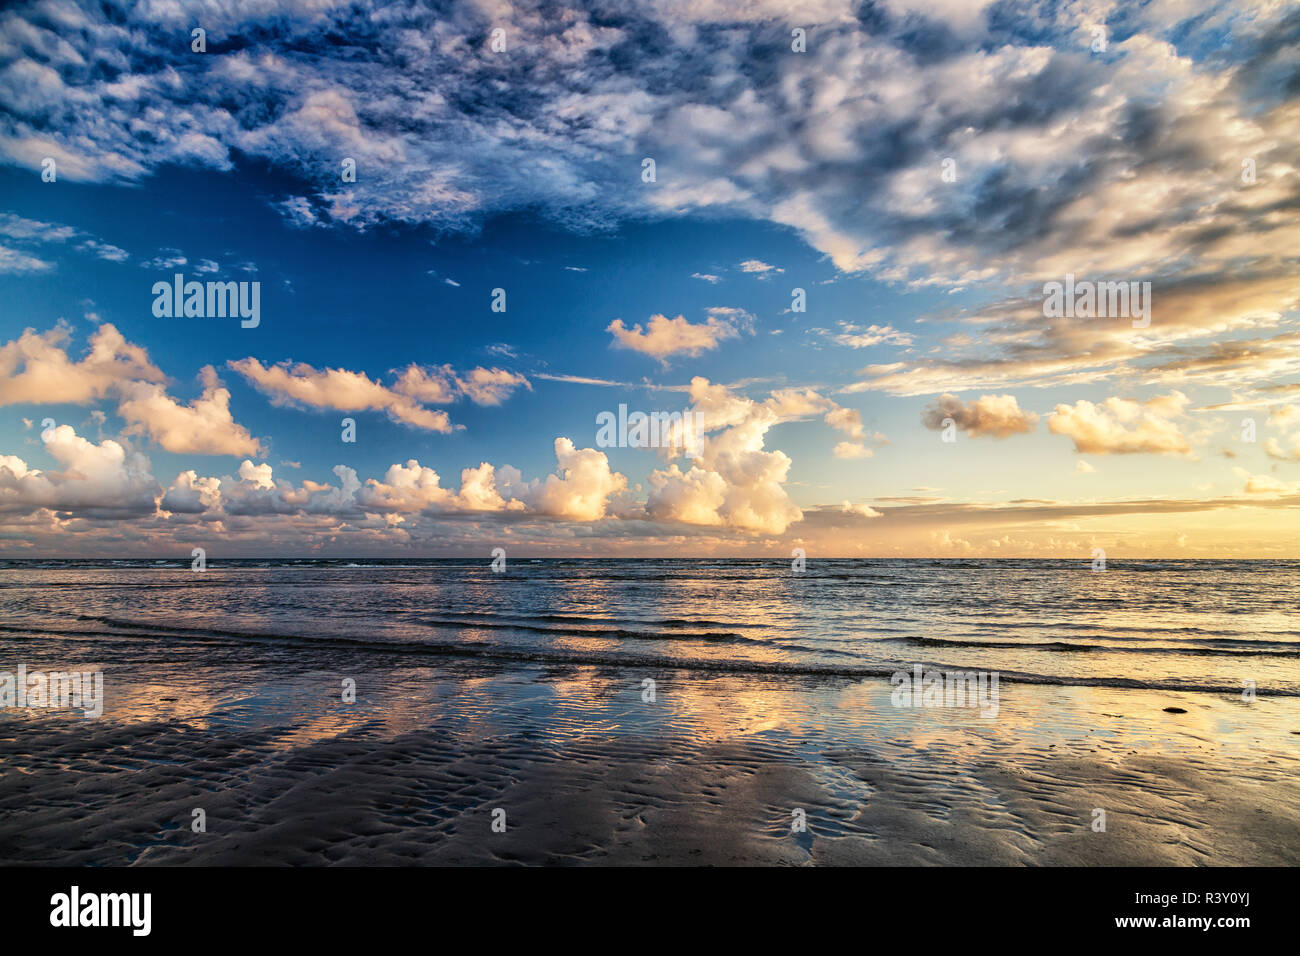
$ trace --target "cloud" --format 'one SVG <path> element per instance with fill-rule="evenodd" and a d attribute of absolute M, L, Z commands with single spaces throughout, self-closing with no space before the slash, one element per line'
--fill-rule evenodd
<path fill-rule="evenodd" d="M 1266 454 L 1273 459 L 1281 461 L 1300 461 L 1300 432 L 1284 436 L 1280 439 L 1273 437 L 1266 439 L 1263 446 Z M 1267 422 L 1272 426 L 1285 431 L 1300 424 L 1300 405 L 1283 404 L 1270 409 Z"/>
<path fill-rule="evenodd" d="M 1158 383 L 1264 387 L 1300 370 L 1300 334 L 1289 331 L 1271 335 L 1257 333 L 1276 328 L 1287 312 L 1300 308 L 1300 291 L 1289 277 L 1234 274 L 1157 283 L 1152 294 L 1157 304 L 1150 328 L 1136 331 L 1127 319 L 1046 318 L 1041 296 L 1003 300 L 968 314 L 940 316 L 925 321 L 957 322 L 978 329 L 978 336 L 951 336 L 941 353 L 862 368 L 862 380 L 843 389 L 849 393 L 874 390 L 905 397 L 980 388 L 1078 386 L 1139 373 Z"/>
<path fill-rule="evenodd" d="M 747 462 L 743 473 L 758 483 L 741 489 L 715 463 L 683 469 L 674 464 L 654 474 L 644 505 L 627 498 L 624 477 L 611 471 L 603 454 L 562 439 L 556 441 L 557 474 L 525 482 L 515 468 L 486 464 L 462 470 L 459 489 L 442 488 L 437 472 L 412 459 L 364 482 L 350 466 L 335 465 L 331 483 L 276 479 L 270 464 L 243 460 L 235 475 L 205 476 L 192 469 L 180 472 L 164 493 L 150 475 L 147 461 L 112 440 L 93 445 L 63 426 L 48 443 L 63 467 L 45 474 L 14 455 L 0 455 L 0 534 L 16 546 L 57 553 L 69 534 L 78 534 L 86 553 L 155 553 L 162 546 L 185 550 L 194 543 L 197 524 L 205 536 L 220 535 L 227 546 L 285 555 L 338 546 L 350 554 L 445 548 L 450 541 L 460 553 L 477 552 L 485 535 L 518 541 L 555 553 L 571 553 L 575 534 L 592 536 L 586 547 L 654 546 L 676 554 L 691 542 L 710 547 L 731 543 L 750 553 L 761 535 L 763 548 L 783 546 L 773 538 L 798 520 L 800 540 L 821 541 L 820 534 L 835 527 L 854 535 L 863 520 L 881 517 L 881 543 L 935 535 L 936 547 L 978 540 L 968 553 L 1087 553 L 1088 535 L 1062 540 L 1049 530 L 1094 519 L 1118 519 L 1130 530 L 1134 516 L 1171 516 L 1245 509 L 1250 513 L 1300 506 L 1300 484 L 1237 470 L 1246 487 L 1239 495 L 1199 499 L 1131 499 L 1072 502 L 1025 500 L 1001 504 L 952 502 L 936 498 L 876 499 L 880 507 L 849 502 L 799 512 L 783 525 L 781 507 L 756 509 L 756 492 L 779 492 L 763 482 L 781 463 L 780 453 Z M 742 437 L 753 451 L 755 433 L 775 416 L 771 408 L 697 379 L 695 393 L 708 408 L 719 454 L 731 456 Z"/>
<path fill-rule="evenodd" d="M 874 451 L 861 443 L 843 441 L 836 444 L 833 449 L 834 458 L 852 460 L 870 457 L 874 456 Z"/>
<path fill-rule="evenodd" d="M 64 243 L 81 235 L 80 231 L 74 227 L 29 219 L 10 213 L 0 213 L 0 237 L 22 241 L 31 241 L 45 243 Z"/>
<path fill-rule="evenodd" d="M 824 416 L 825 423 L 845 434 L 852 441 L 841 441 L 834 446 L 832 453 L 835 458 L 845 460 L 853 460 L 873 457 L 875 451 L 862 440 L 868 437 L 859 412 L 855 409 L 839 406 L 827 399 L 829 409 Z M 869 437 L 877 445 L 889 444 L 883 434 L 878 432 Z"/>
<path fill-rule="evenodd" d="M 1263 446 L 1266 454 L 1273 459 L 1281 461 L 1300 461 L 1300 435 L 1292 435 L 1282 440 L 1288 443 L 1289 447 L 1283 445 L 1282 441 L 1271 437 L 1266 439 Z"/>
<path fill-rule="evenodd" d="M 112 324 L 102 324 L 90 339 L 88 353 L 79 361 L 71 360 L 65 347 L 70 338 L 70 330 L 62 324 L 40 335 L 29 328 L 17 339 L 0 346 L 0 406 L 31 403 L 89 405 L 105 399 L 117 399 L 117 413 L 127 422 L 126 435 L 144 435 L 169 452 L 221 455 L 258 455 L 262 448 L 244 427 L 234 422 L 229 406 L 230 395 L 209 366 L 202 370 L 203 393 L 191 403 L 184 405 L 168 394 L 164 386 L 166 375 L 151 362 L 145 348 L 129 343 Z"/>
<path fill-rule="evenodd" d="M 985 395 L 966 405 L 957 396 L 946 393 L 922 411 L 922 423 L 927 429 L 938 430 L 945 428 L 945 419 L 951 419 L 957 428 L 973 437 L 988 435 L 998 439 L 1033 431 L 1038 421 L 1038 414 L 1021 410 L 1015 395 Z"/>
<path fill-rule="evenodd" d="M 208 477 L 201 477 L 192 469 L 180 473 L 164 494 L 159 504 L 159 510 L 182 514 L 199 514 L 219 506 L 220 500 L 220 479 Z"/>
<path fill-rule="evenodd" d="M 1241 468 L 1233 468 L 1234 473 L 1239 477 L 1245 480 L 1244 493 L 1251 495 L 1282 496 L 1291 496 L 1300 495 L 1300 481 L 1286 481 L 1267 475 L 1254 475 Z"/>
<path fill-rule="evenodd" d="M 612 380 L 566 374 L 535 373 L 533 377 L 545 381 L 553 381 L 572 384 L 579 384 L 606 387 L 631 388 L 636 386 Z"/>
<path fill-rule="evenodd" d="M 437 472 L 414 459 L 390 466 L 381 478 L 359 479 L 354 469 L 340 464 L 333 469 L 338 485 L 305 480 L 298 486 L 274 477 L 271 465 L 244 460 L 235 476 L 202 479 L 192 471 L 183 472 L 163 496 L 161 509 L 186 514 L 214 513 L 232 515 L 325 515 L 362 520 L 368 515 L 381 516 L 390 526 L 404 523 L 409 516 L 488 515 L 544 516 L 579 522 L 595 522 L 606 516 L 610 497 L 626 489 L 626 478 L 610 470 L 605 454 L 594 449 L 577 449 L 567 437 L 554 441 L 559 473 L 526 482 L 512 466 L 496 467 L 487 462 L 461 471 L 460 489 L 444 488 Z"/>
<path fill-rule="evenodd" d="M 829 333 L 824 330 L 816 330 L 828 336 L 834 342 L 854 349 L 865 348 L 885 343 L 905 346 L 913 344 L 914 338 L 911 334 L 899 331 L 891 326 L 872 325 L 864 327 L 848 322 L 839 322 L 841 331 L 837 333 Z"/>
<path fill-rule="evenodd" d="M 820 333 L 845 348 L 900 347 L 887 364 L 869 366 L 850 390 L 933 397 L 1051 387 L 1105 397 L 1138 384 L 1164 391 L 1228 385 L 1244 402 L 1300 385 L 1300 338 L 1295 331 L 1299 119 L 1291 38 L 1299 21 L 1286 4 L 1149 4 L 1124 11 L 1106 55 L 1092 55 L 1085 25 L 1104 8 L 1031 1 L 1008 5 L 820 0 L 800 8 L 809 26 L 809 53 L 790 56 L 779 3 L 630 2 L 608 9 L 518 0 L 503 14 L 477 4 L 437 11 L 399 4 L 375 19 L 364 6 L 309 2 L 280 5 L 254 2 L 200 5 L 211 36 L 238 39 L 219 55 L 195 57 L 179 42 L 194 14 L 185 4 L 154 2 L 127 9 L 30 3 L 0 12 L 0 158 L 35 171 L 46 155 L 58 159 L 61 181 L 138 182 L 174 164 L 226 170 L 245 159 L 307 184 L 269 198 L 315 229 L 367 229 L 392 222 L 471 231 L 496 214 L 527 209 L 583 231 L 651 217 L 692 216 L 695 224 L 747 219 L 777 224 L 811 244 L 832 267 L 914 287 L 987 290 L 999 300 L 929 316 L 911 333 L 859 317 Z M 252 440 L 213 391 L 189 403 L 166 396 L 160 371 L 106 372 L 56 341 L 57 355 L 19 356 L 0 383 L 13 402 L 47 402 L 41 376 L 86 404 L 105 399 L 149 407 L 129 427 L 159 443 L 178 443 L 189 420 L 210 430 L 215 448 Z M 788 512 L 774 492 L 749 514 L 737 489 L 778 462 L 762 457 L 730 472 L 721 460 L 664 468 L 663 513 L 681 510 L 715 529 L 776 528 Z M 493 404 L 530 385 L 515 373 L 492 368 L 459 373 L 445 366 L 373 375 L 375 409 L 453 428 L 440 406 L 463 400 Z M 1054 431 L 1116 451 L 1171 451 L 1200 443 L 1176 412 L 1118 400 L 1057 406 Z M 715 404 L 729 416 L 710 433 L 766 455 L 771 424 L 822 416 L 845 455 L 871 451 L 862 421 L 795 390 L 754 404 L 733 393 Z M 1153 325 L 1044 318 L 1035 288 L 1068 272 L 1087 278 L 1153 279 Z M 47 237 L 9 219 L 0 271 L 40 273 L 63 265 L 59 246 L 112 261 L 124 251 L 46 222 Z M 331 489 L 293 486 L 280 505 L 302 497 L 323 520 L 334 506 L 358 508 L 368 485 L 337 475 Z M 652 327 L 622 330 L 657 360 L 717 350 L 719 340 L 655 355 Z M 504 14 L 510 23 L 512 57 L 487 55 L 483 32 Z M 245 480 L 247 508 L 274 492 L 259 471 Z M 927 328 L 956 326 L 935 350 L 912 349 Z M 363 384 L 327 381 L 316 394 L 323 406 Z M 349 153 L 358 161 L 358 183 L 337 184 L 338 159 Z M 1282 434 L 1262 446 L 1276 461 L 1292 455 L 1294 439 Z M 659 183 L 636 183 L 643 155 L 657 157 Z M 605 514 L 625 514 L 626 493 L 614 493 Z M 956 159 L 956 182 L 939 178 L 944 158 Z M 1253 159 L 1259 178 L 1243 183 L 1240 162 Z M 341 53 L 337 36 L 365 36 Z"/>
<path fill-rule="evenodd" d="M 749 274 L 755 274 L 762 278 L 766 278 L 773 274 L 781 273 L 785 270 L 756 259 L 750 259 L 741 262 L 738 266 L 742 272 Z"/>
<path fill-rule="evenodd" d="M 766 433 L 785 416 L 807 413 L 820 405 L 815 394 L 774 393 L 766 403 L 755 402 L 697 375 L 691 382 L 692 411 L 701 414 L 704 434 L 690 468 L 684 471 L 675 463 L 650 475 L 645 511 L 654 520 L 729 527 L 753 533 L 778 534 L 802 518 L 802 512 L 790 498 L 784 486 L 792 461 L 784 452 L 764 449 Z"/>
<path fill-rule="evenodd" d="M 365 228 L 379 221 L 427 222 L 444 229 L 472 229 L 491 215 L 530 208 L 582 228 L 653 214 L 737 215 L 790 227 L 843 271 L 869 270 L 884 279 L 953 285 L 1064 274 L 1179 269 L 1191 261 L 1221 271 L 1244 260 L 1279 274 L 1300 226 L 1283 213 L 1295 196 L 1294 68 L 1286 54 L 1295 14 L 1284 4 L 1152 4 L 1127 12 L 1106 54 L 1092 54 L 1086 14 L 1076 5 L 1027 0 L 1005 17 L 994 4 L 817 2 L 800 9 L 812 42 L 797 56 L 772 36 L 787 12 L 776 4 L 627 3 L 612 18 L 604 8 L 519 0 L 504 15 L 474 4 L 448 12 L 407 4 L 375 19 L 363 7 L 337 3 L 202 5 L 210 35 L 242 38 L 233 49 L 199 58 L 174 36 L 194 18 L 184 5 L 156 3 L 121 10 L 92 7 L 56 14 L 40 3 L 5 12 L 0 94 L 9 107 L 0 123 L 0 155 L 34 170 L 49 156 L 69 180 L 136 181 L 171 164 L 230 169 L 237 153 L 311 179 L 346 155 L 358 162 L 358 181 L 291 198 L 305 221 Z M 503 15 L 510 22 L 512 56 L 491 54 L 482 38 Z M 657 157 L 659 182 L 625 189 L 642 156 Z M 1260 175 L 1243 190 L 1241 158 L 1253 158 Z M 368 40 L 339 53 L 334 38 L 363 33 Z M 956 160 L 955 182 L 940 178 L 945 158 Z"/>
<path fill-rule="evenodd" d="M 287 362 L 267 367 L 254 357 L 229 361 L 229 367 L 243 376 L 260 391 L 269 396 L 274 404 L 345 411 L 384 411 L 395 421 L 438 433 L 450 433 L 453 428 L 446 411 L 427 409 L 415 399 L 369 378 L 364 372 L 328 368 L 320 370 L 304 363 L 294 365 Z"/>
<path fill-rule="evenodd" d="M 1268 423 L 1282 429 L 1288 429 L 1300 423 L 1300 405 L 1285 404 L 1270 409 L 1268 417 Z"/>
<path fill-rule="evenodd" d="M 414 459 L 391 465 L 381 478 L 359 479 L 354 469 L 340 464 L 333 469 L 338 484 L 321 483 L 304 479 L 300 485 L 275 478 L 271 464 L 244 460 L 235 476 L 200 477 L 193 471 L 182 472 L 162 498 L 160 509 L 181 514 L 220 516 L 280 515 L 328 516 L 362 521 L 368 514 L 383 518 L 388 526 L 402 525 L 410 516 L 489 515 L 548 517 L 583 523 L 597 521 L 606 516 L 610 498 L 626 489 L 626 478 L 610 469 L 605 454 L 594 449 L 577 449 L 569 438 L 555 439 L 558 473 L 526 482 L 513 466 L 497 467 L 487 462 L 460 471 L 460 489 L 443 488 L 438 472 Z"/>
<path fill-rule="evenodd" d="M 715 314 L 710 314 L 704 323 L 692 324 L 681 315 L 671 319 L 662 314 L 651 315 L 644 331 L 639 323 L 628 329 L 621 319 L 616 319 L 605 329 L 613 334 L 615 346 L 646 354 L 663 362 L 671 356 L 683 354 L 695 357 L 705 351 L 715 349 L 724 340 L 738 337 L 742 324 L 720 310 Z"/>
<path fill-rule="evenodd" d="M 162 386 L 145 382 L 134 382 L 123 386 L 119 413 L 128 424 L 125 434 L 144 434 L 169 452 L 239 456 L 264 454 L 260 445 L 245 428 L 234 421 L 229 408 L 230 392 L 221 384 L 212 366 L 205 366 L 201 373 L 204 388 L 201 396 L 186 406 L 167 395 Z"/>
<path fill-rule="evenodd" d="M 85 405 L 114 393 L 121 383 L 140 381 L 158 383 L 165 381 L 165 376 L 149 359 L 145 349 L 127 342 L 114 325 L 104 324 L 91 336 L 89 352 L 79 361 L 71 361 L 64 347 L 71 337 L 70 329 L 62 325 L 40 334 L 29 328 L 16 340 L 0 346 L 0 406 L 24 403 L 57 404 L 61 403 Z"/>
<path fill-rule="evenodd" d="M 123 249 L 99 239 L 75 227 L 29 219 L 12 213 L 0 213 L 0 237 L 23 246 L 60 246 L 75 243 L 75 248 L 105 261 L 124 262 L 130 255 Z M 20 251 L 0 244 L 0 273 L 20 274 L 49 271 L 55 268 L 54 264 L 41 259 L 30 249 Z"/>
<path fill-rule="evenodd" d="M 1183 393 L 1175 391 L 1168 395 L 1155 397 L 1143 403 L 1113 396 L 1098 405 L 1082 399 L 1073 405 L 1058 404 L 1047 420 L 1051 433 L 1070 436 L 1078 453 L 1106 454 L 1158 453 L 1163 454 L 1188 454 L 1191 448 L 1175 420 L 1183 416 L 1189 400 Z"/>
<path fill-rule="evenodd" d="M 487 406 L 498 406 L 508 399 L 516 388 L 523 387 L 531 391 L 531 385 L 524 375 L 493 367 L 489 369 L 478 367 L 456 378 L 457 385 L 463 394 L 476 404 Z"/>
<path fill-rule="evenodd" d="M 855 409 L 837 406 L 826 412 L 824 419 L 826 424 L 843 432 L 850 438 L 859 439 L 866 435 L 860 413 Z"/>
<path fill-rule="evenodd" d="M 0 274 L 22 275 L 49 271 L 54 269 L 54 264 L 0 244 Z"/>
<path fill-rule="evenodd" d="M 330 368 L 319 370 L 307 364 L 286 362 L 267 367 L 254 357 L 230 361 L 229 367 L 240 374 L 277 404 L 348 411 L 384 411 L 395 421 L 438 433 L 449 433 L 455 429 L 445 411 L 427 408 L 428 404 L 449 404 L 464 397 L 479 405 L 499 406 L 519 387 L 531 389 L 531 385 L 524 375 L 500 369 L 479 367 L 464 373 L 455 373 L 450 366 L 428 367 L 412 364 L 399 372 L 391 386 L 372 379 L 364 372 Z"/>
<path fill-rule="evenodd" d="M 459 394 L 459 388 L 454 374 L 449 366 L 434 367 L 430 368 L 412 364 L 402 371 L 392 387 L 393 392 L 422 403 L 435 404 L 448 404 L 456 401 Z"/>
<path fill-rule="evenodd" d="M 185 267 L 189 262 L 188 258 L 181 250 L 173 249 L 163 249 L 157 255 L 140 263 L 142 268 L 155 271 L 173 271 Z"/>
<path fill-rule="evenodd" d="M 126 261 L 129 257 L 129 253 L 125 250 L 112 244 L 89 238 L 78 247 L 82 250 L 88 252 L 103 260 L 118 263 Z"/>
<path fill-rule="evenodd" d="M 515 468 L 500 470 L 509 495 L 522 499 L 533 512 L 579 521 L 595 521 L 605 517 L 610 496 L 626 489 L 626 478 L 610 469 L 608 458 L 604 453 L 592 448 L 577 449 L 570 438 L 555 438 L 554 446 L 559 472 L 529 483 L 522 482 Z"/>
<path fill-rule="evenodd" d="M 817 415 L 826 414 L 828 424 L 833 424 L 832 419 L 836 422 L 843 424 L 851 423 L 853 414 L 852 409 L 843 409 L 811 388 L 785 388 L 773 390 L 762 404 L 772 412 L 776 423 L 801 420 Z"/>
<path fill-rule="evenodd" d="M 507 502 L 496 488 L 495 466 L 485 462 L 476 467 L 462 470 L 460 491 L 456 492 L 440 487 L 440 477 L 434 469 L 420 466 L 418 460 L 412 459 L 404 464 L 392 464 L 382 480 L 368 479 L 359 496 L 359 505 L 369 510 L 404 513 L 427 511 L 433 513 L 521 510 L 525 507 L 523 502 L 513 499 Z"/>
<path fill-rule="evenodd" d="M 721 526 L 726 522 L 722 512 L 726 504 L 728 491 L 726 479 L 720 473 L 701 467 L 691 467 L 684 473 L 675 462 L 665 469 L 653 471 L 648 480 L 650 487 L 646 508 L 648 514 L 657 520 L 681 522 L 688 525 Z"/>
<path fill-rule="evenodd" d="M 833 456 L 840 459 L 859 459 L 872 457 L 875 451 L 862 440 L 868 438 L 860 413 L 855 409 L 841 406 L 810 388 L 801 389 L 788 388 L 773 390 L 763 405 L 775 414 L 775 423 L 801 420 L 820 414 L 827 425 L 841 432 L 854 441 L 842 441 L 836 444 L 832 450 Z M 877 445 L 888 444 L 884 434 L 876 433 L 868 437 Z"/>
<path fill-rule="evenodd" d="M 0 454 L 0 514 L 27 513 L 37 509 L 46 509 L 63 514 L 100 519 L 132 518 L 154 513 L 160 489 L 151 474 L 148 460 L 137 453 L 130 453 L 118 442 L 107 439 L 95 444 L 77 435 L 71 426 L 61 425 L 48 431 L 43 438 L 45 449 L 60 465 L 60 470 L 48 472 L 31 468 L 19 457 Z"/>

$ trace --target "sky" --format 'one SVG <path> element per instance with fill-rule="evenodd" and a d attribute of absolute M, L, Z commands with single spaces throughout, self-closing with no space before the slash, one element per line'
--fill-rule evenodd
<path fill-rule="evenodd" d="M 0 12 L 0 554 L 7 557 L 264 556 L 522 556 L 989 557 L 1300 558 L 1300 7 L 1276 2 L 1040 2 L 956 0 L 365 3 L 324 0 L 144 0 L 135 4 L 39 1 Z M 625 413 L 678 413 L 696 429 L 601 430 Z M 1070 308 L 1051 307 L 1052 283 L 1070 289 Z M 224 309 L 223 290 L 244 294 L 245 313 Z"/>

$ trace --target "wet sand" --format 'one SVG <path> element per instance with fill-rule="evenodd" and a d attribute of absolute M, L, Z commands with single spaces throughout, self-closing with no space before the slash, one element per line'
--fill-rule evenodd
<path fill-rule="evenodd" d="M 887 680 L 798 681 L 587 667 L 489 667 L 461 662 L 414 667 L 360 657 L 338 670 L 318 660 L 231 673 L 187 655 L 105 666 L 109 700 L 102 719 L 89 720 L 64 712 L 0 711 L 0 864 L 129 865 L 523 864 L 1294 865 L 1300 862 L 1300 782 L 1295 771 L 1300 715 L 1296 699 L 1242 701 L 1226 695 L 1002 684 L 1000 714 L 989 720 L 968 709 L 895 709 Z M 357 702 L 342 703 L 339 688 L 344 675 L 357 680 Z M 642 678 L 656 679 L 655 701 L 642 700 Z M 206 813 L 206 833 L 191 830 L 194 808 Z M 1105 833 L 1092 829 L 1097 807 L 1106 811 Z M 793 813 L 806 813 L 807 831 L 792 829 Z M 505 811 L 505 832 L 492 830 L 497 809 Z"/>

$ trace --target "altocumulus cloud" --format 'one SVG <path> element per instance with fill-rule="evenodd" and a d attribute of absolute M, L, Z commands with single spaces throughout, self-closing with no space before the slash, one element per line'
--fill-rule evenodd
<path fill-rule="evenodd" d="M 1246 262 L 1275 275 L 1296 246 L 1296 218 L 1274 215 L 1296 196 L 1295 61 L 1278 37 L 1294 36 L 1300 14 L 1283 4 L 1224 1 L 1180 11 L 1165 4 L 1136 8 L 1113 27 L 1106 53 L 1093 53 L 1091 26 L 1103 15 L 1052 2 L 948 4 L 818 2 L 798 10 L 810 36 L 806 53 L 792 53 L 786 4 L 628 2 L 618 8 L 521 1 L 500 12 L 484 6 L 318 2 L 220 4 L 178 1 L 84 6 L 24 3 L 4 13 L 0 96 L 10 108 L 0 120 L 0 155 L 34 169 L 49 155 L 70 180 L 137 180 L 172 162 L 227 170 L 241 153 L 314 178 L 349 155 L 364 172 L 355 184 L 277 199 L 306 222 L 366 225 L 386 218 L 461 229 L 503 210 L 538 207 L 571 226 L 600 227 L 620 217 L 705 212 L 747 215 L 792 227 L 843 270 L 868 270 L 885 278 L 946 284 L 1056 276 L 1066 271 L 1176 271 L 1189 257 L 1221 267 Z M 1248 194 L 1239 189 L 1241 157 L 1251 157 L 1262 173 Z M 638 181 L 641 156 L 656 157 L 661 175 L 651 189 Z M 187 30 L 202 23 L 211 55 L 191 54 Z M 935 187 L 943 159 L 955 160 L 956 177 L 942 197 Z M 508 52 L 494 53 L 486 40 L 498 25 L 507 31 Z M 366 36 L 339 56 L 337 37 Z M 528 90 L 528 96 L 497 97 L 501 88 Z M 151 136 L 131 132 L 147 121 Z"/>

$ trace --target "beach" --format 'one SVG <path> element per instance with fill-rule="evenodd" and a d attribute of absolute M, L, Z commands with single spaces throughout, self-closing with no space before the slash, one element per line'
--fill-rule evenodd
<path fill-rule="evenodd" d="M 1076 661 L 1030 671 L 1038 650 L 979 648 L 956 663 L 974 668 L 1006 654 L 994 717 L 972 707 L 897 707 L 896 687 L 881 647 L 844 661 L 825 652 L 872 641 L 869 622 L 819 650 L 811 631 L 840 635 L 839 603 L 884 600 L 875 591 L 928 588 L 923 570 L 848 562 L 819 597 L 823 622 L 800 629 L 771 627 L 783 615 L 773 591 L 812 584 L 773 567 L 675 565 L 577 573 L 550 565 L 532 572 L 533 597 L 563 621 L 551 622 L 479 562 L 410 567 L 230 566 L 201 579 L 182 567 L 6 568 L 1 579 L 9 611 L 0 636 L 0 670 L 102 670 L 106 689 L 102 716 L 36 707 L 0 709 L 0 863 L 22 865 L 583 865 L 1295 865 L 1300 859 L 1299 710 L 1281 614 L 1267 586 L 1237 596 L 1240 635 L 1175 634 L 1170 610 L 1150 646 L 1237 650 L 1144 665 L 1128 677 L 1107 675 L 1104 627 L 1124 626 L 1126 608 L 1109 605 L 1088 635 L 1076 627 L 1069 641 L 1100 650 L 1045 652 L 1058 658 L 1095 656 L 1106 685 L 1071 677 Z M 645 635 L 651 610 L 664 634 L 744 634 L 753 645 L 716 638 L 577 636 L 578 593 L 603 605 L 601 629 Z M 986 564 L 928 569 L 957 583 L 945 600 L 954 607 L 989 574 L 1012 575 Z M 656 580 L 673 582 L 669 608 L 621 603 Z M 402 612 L 446 620 L 454 605 L 477 622 L 415 628 Z M 769 595 L 758 621 L 733 601 L 749 590 Z M 1162 581 L 1232 571 L 1176 568 L 1143 572 Z M 1253 701 L 1227 689 L 1238 673 L 1260 677 Z M 319 587 L 348 595 L 332 614 L 319 607 Z M 1007 626 L 993 643 L 1026 643 L 1025 627 Z M 507 627 L 525 613 L 545 635 Z M 911 656 L 926 668 L 955 666 L 950 660 Z M 435 614 L 432 580 L 449 606 Z M 1200 614 L 1200 632 L 1226 627 Z M 957 639 L 936 626 L 928 640 Z"/>

